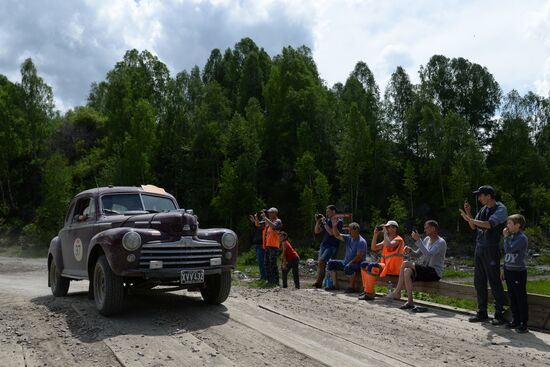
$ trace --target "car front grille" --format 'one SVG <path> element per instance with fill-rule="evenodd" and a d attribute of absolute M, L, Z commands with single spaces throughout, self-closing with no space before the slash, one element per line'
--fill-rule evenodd
<path fill-rule="evenodd" d="M 179 241 L 171 242 L 166 242 L 154 241 L 145 243 L 141 249 L 140 264 L 140 268 L 149 269 L 151 261 L 162 261 L 162 268 L 178 269 L 201 268 L 209 267 L 211 259 L 222 257 L 222 251 L 221 244 L 215 241 L 198 239 L 188 236 L 184 236 Z"/>

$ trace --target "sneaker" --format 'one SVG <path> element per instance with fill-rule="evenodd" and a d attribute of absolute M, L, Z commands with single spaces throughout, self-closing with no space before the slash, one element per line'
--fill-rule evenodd
<path fill-rule="evenodd" d="M 363 297 L 366 293 L 365 292 L 361 292 L 358 296 L 359 297 Z"/>
<path fill-rule="evenodd" d="M 474 316 L 468 319 L 468 321 L 473 323 L 478 322 L 483 322 L 488 321 L 488 315 L 485 313 L 477 313 L 476 316 Z"/>
<path fill-rule="evenodd" d="M 374 299 L 374 297 L 366 293 L 365 294 L 357 298 L 360 300 L 369 301 L 375 300 Z"/>
<path fill-rule="evenodd" d="M 334 291 L 339 289 L 333 286 L 328 286 L 330 287 L 326 287 L 325 290 L 326 291 Z"/>
<path fill-rule="evenodd" d="M 529 331 L 526 324 L 524 323 L 520 323 L 516 330 L 516 332 L 521 334 L 526 333 Z"/>
<path fill-rule="evenodd" d="M 415 306 L 411 303 L 407 302 L 405 303 L 401 306 L 398 308 L 405 310 L 409 309 L 413 309 Z"/>
<path fill-rule="evenodd" d="M 520 324 L 514 321 L 512 321 L 507 323 L 506 322 L 505 328 L 509 329 L 513 329 L 518 327 L 519 325 Z"/>

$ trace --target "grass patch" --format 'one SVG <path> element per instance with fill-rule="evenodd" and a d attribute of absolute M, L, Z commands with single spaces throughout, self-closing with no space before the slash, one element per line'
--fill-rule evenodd
<path fill-rule="evenodd" d="M 472 277 L 473 275 L 473 271 L 469 270 L 461 270 L 445 268 L 443 274 L 443 278 L 465 278 Z"/>
<path fill-rule="evenodd" d="M 537 280 L 532 280 L 527 282 L 527 292 L 541 295 L 545 295 L 550 296 L 550 279 L 541 279 Z"/>
<path fill-rule="evenodd" d="M 528 280 L 526 286 L 528 294 L 529 293 L 550 296 L 550 279 L 540 279 L 538 280 Z M 467 282 L 463 284 L 469 285 L 473 285 L 473 282 Z M 507 287 L 505 281 L 503 284 L 505 290 L 507 290 Z"/>
<path fill-rule="evenodd" d="M 544 269 L 543 269 L 536 267 L 527 267 L 527 272 L 528 276 L 535 276 L 546 275 L 550 275 L 550 268 Z"/>
<path fill-rule="evenodd" d="M 276 284 L 271 284 L 264 280 L 262 280 L 258 279 L 247 284 L 251 288 L 262 289 L 266 289 L 273 288 L 277 286 Z"/>
<path fill-rule="evenodd" d="M 256 277 L 260 277 L 259 269 L 258 266 L 241 265 L 237 264 L 236 269 L 237 270 L 242 272 L 248 276 L 253 278 Z"/>
<path fill-rule="evenodd" d="M 477 305 L 476 300 L 470 299 L 465 299 L 454 297 L 442 296 L 421 292 L 413 291 L 413 296 L 415 300 L 435 303 L 474 311 L 477 311 Z M 387 294 L 387 286 L 376 285 L 375 288 L 376 293 Z M 494 305 L 490 304 L 489 303 L 488 308 L 488 312 L 494 312 Z M 403 295 L 407 294 L 403 291 Z"/>
<path fill-rule="evenodd" d="M 550 265 L 550 254 L 543 254 L 537 258 L 536 259 L 536 263 L 540 265 Z"/>

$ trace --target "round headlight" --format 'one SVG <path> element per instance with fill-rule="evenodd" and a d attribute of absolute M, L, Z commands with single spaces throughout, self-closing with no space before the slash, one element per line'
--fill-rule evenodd
<path fill-rule="evenodd" d="M 223 247 L 229 250 L 236 246 L 236 242 L 237 244 L 237 239 L 236 235 L 232 232 L 227 232 L 225 233 L 224 233 L 221 240 Z"/>
<path fill-rule="evenodd" d="M 141 236 L 136 232 L 130 231 L 125 234 L 122 239 L 122 244 L 124 248 L 128 251 L 134 251 L 137 249 L 141 246 Z"/>

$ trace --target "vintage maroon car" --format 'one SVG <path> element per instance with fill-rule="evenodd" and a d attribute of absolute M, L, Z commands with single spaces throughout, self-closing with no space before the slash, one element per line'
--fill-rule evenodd
<path fill-rule="evenodd" d="M 237 250 L 237 235 L 229 229 L 200 229 L 197 218 L 191 210 L 180 209 L 175 198 L 156 186 L 147 185 L 140 187 L 105 187 L 92 189 L 79 193 L 71 202 L 65 218 L 64 226 L 50 244 L 48 256 L 48 284 L 54 296 L 66 296 L 71 280 L 89 279 L 89 297 L 94 299 L 99 312 L 104 315 L 111 315 L 121 310 L 128 289 L 149 289 L 159 285 L 171 285 L 178 289 L 199 290 L 206 303 L 218 304 L 227 300 L 231 286 L 231 271 L 235 265 Z"/>

